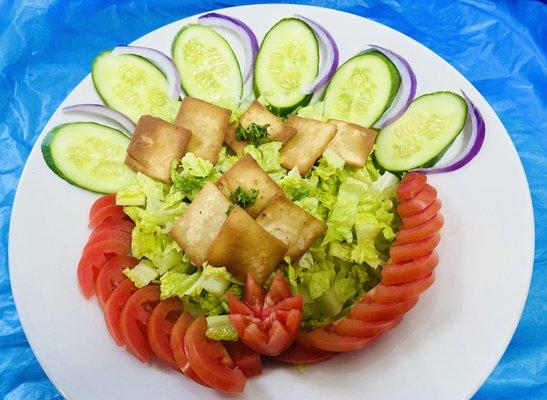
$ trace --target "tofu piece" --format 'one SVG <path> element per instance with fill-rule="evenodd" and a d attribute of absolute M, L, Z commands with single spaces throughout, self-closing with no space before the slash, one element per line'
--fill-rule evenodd
<path fill-rule="evenodd" d="M 258 283 L 262 284 L 281 261 L 288 249 L 286 245 L 261 227 L 253 218 L 240 207 L 236 207 L 229 215 L 209 251 L 206 258 L 211 265 L 218 266 L 223 266 L 239 280 L 245 281 L 247 273 L 251 273 Z"/>
<path fill-rule="evenodd" d="M 275 195 L 283 194 L 282 190 L 269 176 L 260 166 L 250 154 L 244 156 L 225 173 L 218 180 L 217 184 L 224 195 L 229 198 L 234 191 L 239 187 L 247 190 L 252 189 L 258 189 L 258 194 L 256 203 L 244 209 L 250 216 L 255 218 Z"/>
<path fill-rule="evenodd" d="M 303 177 L 308 172 L 315 162 L 322 154 L 336 134 L 337 129 L 336 125 L 312 119 L 295 116 L 290 116 L 287 122 L 288 125 L 296 129 L 297 133 L 284 144 L 280 151 L 281 158 L 283 167 L 289 170 L 296 166 Z"/>
<path fill-rule="evenodd" d="M 227 129 L 224 141 L 239 155 L 243 155 L 243 150 L 249 143 L 245 141 L 238 141 L 236 138 L 236 130 L 239 124 L 245 127 L 254 122 L 256 125 L 269 125 L 268 130 L 268 136 L 266 141 L 276 141 L 285 142 L 291 138 L 296 133 L 296 129 L 287 125 L 278 117 L 265 108 L 259 101 L 255 100 L 241 116 L 238 123 L 231 124 Z"/>
<path fill-rule="evenodd" d="M 263 227 L 268 232 L 280 240 L 288 246 L 288 250 L 286 256 L 290 257 L 292 261 L 298 260 L 313 244 L 318 238 L 324 235 L 327 229 L 327 224 L 316 218 L 284 196 L 275 196 L 268 204 L 259 215 L 256 219 L 257 223 Z"/>
<path fill-rule="evenodd" d="M 180 108 L 174 122 L 176 125 L 181 126 L 193 132 L 192 133 L 185 152 L 192 152 L 197 156 L 216 164 L 223 141 L 225 133 L 231 113 L 231 111 L 196 98 L 189 97 L 185 97 L 182 101 Z"/>
<path fill-rule="evenodd" d="M 170 174 L 172 159 L 180 159 L 183 155 L 191 134 L 189 130 L 149 115 L 145 115 L 140 118 L 127 150 L 127 156 L 125 162 L 127 166 L 150 177 L 160 180 L 167 183 L 171 183 Z"/>
<path fill-rule="evenodd" d="M 231 204 L 229 200 L 223 195 L 214 183 L 208 182 L 201 190 L 185 212 L 171 229 L 170 234 L 192 262 L 197 266 L 201 266 L 206 260 L 206 256 L 217 236 L 227 218 L 227 211 Z"/>
<path fill-rule="evenodd" d="M 333 140 L 329 143 L 328 148 L 333 150 L 348 164 L 360 168 L 364 166 L 371 152 L 377 135 L 376 131 L 364 127 L 357 124 L 332 119 L 327 122 L 337 126 L 337 133 Z"/>

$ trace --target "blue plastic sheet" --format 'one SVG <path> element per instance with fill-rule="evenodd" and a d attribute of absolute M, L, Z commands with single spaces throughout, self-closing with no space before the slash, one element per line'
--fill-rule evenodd
<path fill-rule="evenodd" d="M 536 259 L 530 293 L 522 319 L 507 351 L 496 369 L 476 395 L 476 399 L 534 399 L 547 398 L 547 329 L 545 288 L 547 284 L 547 187 L 545 178 L 547 165 L 547 5 L 537 1 L 456 1 L 452 0 L 350 1 L 317 0 L 303 3 L 333 8 L 361 15 L 392 27 L 414 38 L 442 56 L 458 69 L 480 90 L 504 122 L 524 164 L 533 197 L 536 227 Z M 128 43 L 148 32 L 180 18 L 215 9 L 248 3 L 231 0 L 186 2 L 179 0 L 124 1 L 0 0 L 0 330 L 0 399 L 56 399 L 61 397 L 42 371 L 27 343 L 15 310 L 8 277 L 7 242 L 11 207 L 18 180 L 31 148 L 49 117 L 68 93 L 90 70 L 90 63 L 96 54 L 119 43 Z"/>

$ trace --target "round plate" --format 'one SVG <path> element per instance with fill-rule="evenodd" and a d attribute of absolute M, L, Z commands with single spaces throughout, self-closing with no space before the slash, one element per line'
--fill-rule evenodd
<path fill-rule="evenodd" d="M 449 64 L 429 50 L 406 36 L 378 23 L 353 15 L 327 9 L 290 5 L 261 5 L 230 8 L 221 12 L 242 19 L 252 27 L 259 38 L 279 19 L 295 14 L 302 14 L 323 24 L 337 40 L 342 62 L 372 43 L 394 50 L 410 61 L 418 78 L 418 94 L 439 90 L 464 90 L 482 112 L 488 133 L 482 150 L 470 164 L 457 172 L 429 177 L 444 204 L 443 211 L 446 221 L 439 250 L 440 260 L 436 282 L 396 329 L 386 334 L 368 349 L 338 356 L 322 364 L 309 367 L 303 372 L 285 365 L 269 363 L 261 376 L 249 380 L 243 399 L 351 399 L 374 398 L 405 399 L 460 399 L 470 397 L 480 386 L 499 360 L 514 332 L 525 302 L 532 269 L 534 234 L 530 195 L 523 169 L 508 134 L 492 109 L 474 87 Z M 86 118 L 63 115 L 58 109 L 46 126 L 32 151 L 20 181 L 12 216 L 9 248 L 11 280 L 16 303 L 23 327 L 31 346 L 44 370 L 63 395 L 70 399 L 204 399 L 225 398 L 221 394 L 201 387 L 183 376 L 156 364 L 146 365 L 140 363 L 111 340 L 104 323 L 102 313 L 95 300 L 85 301 L 79 292 L 76 277 L 76 265 L 89 232 L 87 224 L 88 209 L 97 196 L 69 185 L 54 175 L 47 167 L 42 157 L 39 145 L 45 133 L 59 123 Z M 153 47 L 168 53 L 172 38 L 184 24 L 197 20 L 192 17 L 165 26 L 137 40 L 135 44 Z M 99 101 L 89 76 L 78 85 L 61 106 Z"/>

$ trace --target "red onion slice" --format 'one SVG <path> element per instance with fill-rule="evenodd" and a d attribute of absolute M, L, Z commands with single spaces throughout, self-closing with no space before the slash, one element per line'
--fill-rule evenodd
<path fill-rule="evenodd" d="M 66 107 L 62 109 L 63 113 L 70 113 L 81 112 L 99 116 L 106 118 L 115 122 L 124 128 L 128 132 L 131 137 L 136 127 L 135 123 L 122 113 L 118 111 L 100 104 L 80 104 Z"/>
<path fill-rule="evenodd" d="M 483 144 L 485 137 L 485 125 L 484 120 L 480 112 L 463 91 L 462 92 L 468 108 L 467 120 L 462 132 L 470 131 L 470 137 L 465 147 L 453 160 L 446 164 L 441 166 L 436 166 L 429 168 L 416 169 L 415 171 L 430 174 L 449 172 L 457 170 L 468 164 L 479 152 Z"/>
<path fill-rule="evenodd" d="M 314 32 L 320 44 L 320 60 L 321 66 L 316 78 L 312 83 L 301 88 L 302 93 L 307 94 L 313 93 L 322 88 L 328 83 L 336 71 L 339 63 L 339 51 L 336 42 L 332 36 L 323 26 L 312 20 L 301 15 L 296 15 L 297 18 L 300 19 L 310 26 Z"/>
<path fill-rule="evenodd" d="M 249 26 L 240 20 L 223 14 L 213 12 L 200 16 L 198 20 L 200 24 L 211 27 L 219 27 L 224 28 L 236 34 L 241 41 L 243 45 L 247 65 L 243 74 L 245 83 L 251 79 L 253 75 L 255 62 L 259 47 L 257 38 Z"/>
<path fill-rule="evenodd" d="M 172 100 L 178 100 L 181 96 L 181 80 L 177 69 L 173 61 L 165 54 L 157 50 L 151 48 L 136 46 L 125 46 L 121 45 L 114 48 L 112 52 L 113 55 L 120 54 L 133 54 L 144 58 L 154 64 L 157 68 L 161 70 L 166 77 L 168 85 L 167 94 Z"/>
<path fill-rule="evenodd" d="M 401 82 L 396 95 L 391 105 L 374 125 L 375 128 L 380 129 L 385 127 L 393 122 L 403 114 L 409 106 L 416 94 L 417 82 L 416 76 L 408 62 L 404 58 L 388 49 L 374 45 L 370 45 L 371 49 L 365 51 L 370 51 L 373 49 L 379 51 L 391 60 L 397 69 L 401 78 Z"/>

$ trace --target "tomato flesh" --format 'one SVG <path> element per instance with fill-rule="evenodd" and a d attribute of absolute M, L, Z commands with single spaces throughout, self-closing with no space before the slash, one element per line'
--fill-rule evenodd
<path fill-rule="evenodd" d="M 335 331 L 340 335 L 344 335 L 362 338 L 367 338 L 379 335 L 393 328 L 400 323 L 403 317 L 402 315 L 388 321 L 375 322 L 356 320 L 358 319 L 344 318 L 340 319 L 335 326 Z"/>
<path fill-rule="evenodd" d="M 95 285 L 95 290 L 99 304 L 103 308 L 111 295 L 121 282 L 128 278 L 123 273 L 124 268 L 133 268 L 138 262 L 137 258 L 123 255 L 118 255 L 106 262 L 99 271 Z"/>
<path fill-rule="evenodd" d="M 304 365 L 315 364 L 329 359 L 337 353 L 306 346 L 298 342 L 294 342 L 289 349 L 275 357 L 277 360 L 294 365 Z"/>
<path fill-rule="evenodd" d="M 98 211 L 107 206 L 116 205 L 116 195 L 114 194 L 110 194 L 108 195 L 104 195 L 100 197 L 95 201 L 90 209 L 89 216 L 89 220 L 93 220 L 96 215 Z"/>
<path fill-rule="evenodd" d="M 425 239 L 439 232 L 442 227 L 444 223 L 444 219 L 441 214 L 437 214 L 435 217 L 417 226 L 410 228 L 404 228 L 398 231 L 396 235 L 396 239 L 395 244 L 407 244 L 420 241 Z"/>
<path fill-rule="evenodd" d="M 436 252 L 433 251 L 425 255 L 414 259 L 408 262 L 399 264 L 393 264 L 389 262 L 382 270 L 382 279 L 381 283 L 385 285 L 396 285 L 410 282 L 430 274 L 434 270 L 438 263 L 439 259 Z"/>
<path fill-rule="evenodd" d="M 112 293 L 104 307 L 105 321 L 108 329 L 113 339 L 118 346 L 123 346 L 123 341 L 120 323 L 121 314 L 125 304 L 127 301 L 138 289 L 131 280 L 125 278 Z"/>
<path fill-rule="evenodd" d="M 117 240 L 123 242 L 131 243 L 131 233 L 119 230 L 109 229 L 95 229 L 90 236 L 84 248 L 84 252 L 96 243 L 106 240 Z"/>
<path fill-rule="evenodd" d="M 400 315 L 404 314 L 413 308 L 418 301 L 419 298 L 417 296 L 401 302 L 389 303 L 388 304 L 362 301 L 354 305 L 350 313 L 350 317 L 358 320 L 372 322 L 385 321 L 393 319 Z"/>
<path fill-rule="evenodd" d="M 397 189 L 397 196 L 401 201 L 413 199 L 423 188 L 426 185 L 427 177 L 423 174 L 415 172 L 409 172 L 404 176 L 399 185 Z"/>
<path fill-rule="evenodd" d="M 154 309 L 150 315 L 148 322 L 147 336 L 151 348 L 155 355 L 174 369 L 179 370 L 178 365 L 174 357 L 170 341 L 172 329 L 183 312 L 183 303 L 177 298 L 170 298 L 160 302 Z"/>
<path fill-rule="evenodd" d="M 413 199 L 404 201 L 397 206 L 397 211 L 400 217 L 403 218 L 411 216 L 419 213 L 423 211 L 435 201 L 437 197 L 437 193 L 436 189 L 431 186 L 426 184 L 420 192 Z"/>
<path fill-rule="evenodd" d="M 419 213 L 414 215 L 402 218 L 402 224 L 403 228 L 412 228 L 416 226 L 420 225 L 426 222 L 435 217 L 440 210 L 442 206 L 442 202 L 437 198 L 432 204 Z"/>
<path fill-rule="evenodd" d="M 434 235 L 424 240 L 417 242 L 401 245 L 396 244 L 390 247 L 390 257 L 392 263 L 397 264 L 410 261 L 419 257 L 425 256 L 434 250 L 440 241 L 440 234 L 434 234 Z"/>
<path fill-rule="evenodd" d="M 239 341 L 223 341 L 224 346 L 234 363 L 243 373 L 247 378 L 260 375 L 262 371 L 260 355 L 241 342 Z"/>
<path fill-rule="evenodd" d="M 336 352 L 345 352 L 357 350 L 365 347 L 376 340 L 377 336 L 367 338 L 363 338 L 341 335 L 328 331 L 327 328 L 317 328 L 307 334 L 305 339 L 311 346 L 325 351 Z"/>
<path fill-rule="evenodd" d="M 419 295 L 432 285 L 435 279 L 435 273 L 433 272 L 430 274 L 417 280 L 407 283 L 399 285 L 391 285 L 387 286 L 382 284 L 378 285 L 369 292 L 368 292 L 366 296 L 371 298 L 374 302 L 383 303 L 389 303 L 402 301 L 410 299 Z"/>
<path fill-rule="evenodd" d="M 99 226 L 104 223 L 109 222 L 113 222 L 126 219 L 127 217 L 123 210 L 123 207 L 115 205 L 108 205 L 95 212 L 91 219 L 90 218 L 89 227 L 93 229 Z"/>

